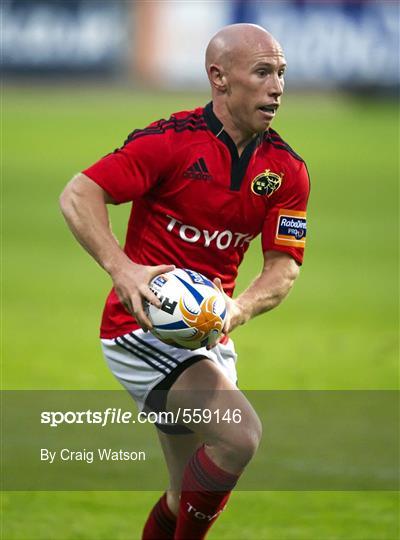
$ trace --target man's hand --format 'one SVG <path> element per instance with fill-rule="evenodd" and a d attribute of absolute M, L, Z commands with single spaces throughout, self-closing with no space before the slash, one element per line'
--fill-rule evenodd
<path fill-rule="evenodd" d="M 144 302 L 147 301 L 156 307 L 160 307 L 161 303 L 155 294 L 149 289 L 149 282 L 158 275 L 171 271 L 175 269 L 175 265 L 145 266 L 128 261 L 115 270 L 111 274 L 111 275 L 117 295 L 127 311 L 135 318 L 144 331 L 151 330 L 152 325 L 144 310 Z"/>
<path fill-rule="evenodd" d="M 213 281 L 218 288 L 221 292 L 224 298 L 226 305 L 227 311 L 223 328 L 221 334 L 217 340 L 211 342 L 207 345 L 207 349 L 210 350 L 218 344 L 222 337 L 227 336 L 231 332 L 238 326 L 244 323 L 245 321 L 244 315 L 238 303 L 224 292 L 220 278 L 215 278 Z"/>
<path fill-rule="evenodd" d="M 219 289 L 224 297 L 227 309 L 227 312 L 222 333 L 224 335 L 226 335 L 233 331 L 236 327 L 244 323 L 244 315 L 240 306 L 237 301 L 228 296 L 224 291 L 222 285 L 220 278 L 215 278 L 214 283 Z"/>

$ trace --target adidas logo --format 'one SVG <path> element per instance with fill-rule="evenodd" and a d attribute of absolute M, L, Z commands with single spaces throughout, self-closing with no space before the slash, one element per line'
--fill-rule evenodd
<path fill-rule="evenodd" d="M 204 158 L 200 158 L 194 162 L 190 167 L 188 167 L 184 173 L 184 178 L 196 179 L 203 180 L 209 180 L 213 178 L 209 173 Z"/>

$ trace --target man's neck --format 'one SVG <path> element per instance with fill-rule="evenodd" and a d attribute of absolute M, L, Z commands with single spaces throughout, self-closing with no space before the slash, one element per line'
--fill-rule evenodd
<path fill-rule="evenodd" d="M 257 136 L 255 133 L 247 132 L 236 125 L 226 107 L 217 103 L 213 102 L 213 111 L 216 116 L 223 126 L 224 131 L 229 135 L 235 144 L 237 148 L 239 156 L 240 156 L 249 142 Z"/>

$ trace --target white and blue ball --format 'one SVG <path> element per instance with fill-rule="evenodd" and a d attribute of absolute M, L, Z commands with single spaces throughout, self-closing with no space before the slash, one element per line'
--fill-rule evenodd
<path fill-rule="evenodd" d="M 153 326 L 152 333 L 162 341 L 171 345 L 193 350 L 204 346 L 215 341 L 221 334 L 226 315 L 226 307 L 224 296 L 214 283 L 201 274 L 190 269 L 178 269 L 158 276 L 149 283 L 150 288 L 162 303 L 161 309 L 146 303 L 146 311 Z"/>

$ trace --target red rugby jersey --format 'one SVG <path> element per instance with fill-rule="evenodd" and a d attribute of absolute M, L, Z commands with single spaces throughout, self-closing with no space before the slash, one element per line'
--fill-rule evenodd
<path fill-rule="evenodd" d="M 170 264 L 199 271 L 211 279 L 219 277 L 227 294 L 232 295 L 239 266 L 251 240 L 261 233 L 263 250 L 287 251 L 299 264 L 302 264 L 306 233 L 306 208 L 309 192 L 309 179 L 304 161 L 271 129 L 251 141 L 239 157 L 235 144 L 213 112 L 211 102 L 206 107 L 175 113 L 167 120 L 160 120 L 143 129 L 133 131 L 122 147 L 107 155 L 82 172 L 101 186 L 117 203 L 133 201 L 124 250 L 135 263 L 149 265 Z M 138 328 L 137 323 L 121 304 L 113 289 L 107 298 L 101 326 L 101 337 L 112 338 Z"/>

